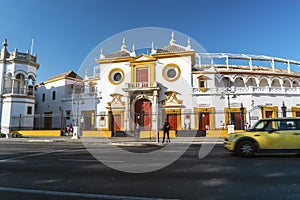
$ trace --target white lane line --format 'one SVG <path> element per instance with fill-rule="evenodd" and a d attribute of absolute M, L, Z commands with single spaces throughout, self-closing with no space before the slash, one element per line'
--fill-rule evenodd
<path fill-rule="evenodd" d="M 58 196 L 69 197 L 88 198 L 112 200 L 174 200 L 176 199 L 157 198 L 140 197 L 126 196 L 109 195 L 97 194 L 84 193 L 66 192 L 51 191 L 43 190 L 25 189 L 21 188 L 1 187 L 0 186 L 0 191 L 7 192 L 11 192 L 26 193 L 30 194 L 49 195 Z"/>
<path fill-rule="evenodd" d="M 21 156 L 10 158 L 0 160 L 0 164 L 2 162 L 7 162 L 20 159 L 32 157 L 44 155 L 57 152 L 63 152 L 68 150 L 70 149 L 65 149 L 61 150 L 56 150 L 48 152 L 45 152 L 32 154 Z"/>
<path fill-rule="evenodd" d="M 59 159 L 60 161 L 64 161 L 69 162 L 67 161 L 75 162 L 73 161 L 78 162 L 100 162 L 98 160 L 90 159 Z"/>
<path fill-rule="evenodd" d="M 45 139 L 30 139 L 32 140 L 28 140 L 28 142 L 53 142 L 53 140 Z"/>
<path fill-rule="evenodd" d="M 73 162 L 71 161 L 76 162 L 106 162 L 119 163 L 123 163 L 126 161 L 123 161 L 119 160 L 121 161 L 115 160 L 117 161 L 113 160 L 100 160 L 84 159 L 58 159 L 61 161 L 68 161 L 66 162 L 70 161 Z"/>

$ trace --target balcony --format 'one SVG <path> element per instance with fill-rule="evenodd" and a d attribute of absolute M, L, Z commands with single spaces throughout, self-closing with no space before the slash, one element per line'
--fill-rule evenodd
<path fill-rule="evenodd" d="M 8 88 L 4 88 L 3 91 L 3 95 L 17 95 L 30 96 L 34 96 L 34 89 L 32 88 L 23 89 L 25 88 L 20 88 L 6 87 Z"/>
<path fill-rule="evenodd" d="M 285 95 L 299 95 L 300 93 L 300 87 L 266 87 L 256 87 L 251 86 L 247 87 L 235 87 L 235 94 L 245 95 L 250 94 L 265 94 L 272 95 L 270 94 Z M 214 88 L 206 88 L 208 89 L 204 92 L 202 92 L 200 88 L 193 88 L 193 95 L 219 95 L 223 92 L 224 92 L 226 88 L 224 87 L 216 87 Z"/>
<path fill-rule="evenodd" d="M 158 90 L 160 89 L 157 82 L 134 82 L 132 83 L 126 83 L 126 87 L 122 90 L 127 91 L 149 91 Z"/>

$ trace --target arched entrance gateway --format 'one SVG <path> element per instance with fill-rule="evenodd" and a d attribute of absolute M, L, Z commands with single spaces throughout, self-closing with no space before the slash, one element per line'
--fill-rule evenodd
<path fill-rule="evenodd" d="M 136 102 L 134 108 L 135 108 L 134 113 L 135 113 L 134 120 L 136 127 L 139 127 L 140 130 L 151 130 L 152 126 L 152 104 L 150 100 L 145 99 L 141 99 L 137 101 Z"/>

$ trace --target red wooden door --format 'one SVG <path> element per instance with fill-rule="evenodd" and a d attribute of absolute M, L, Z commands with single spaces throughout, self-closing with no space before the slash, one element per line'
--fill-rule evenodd
<path fill-rule="evenodd" d="M 272 112 L 274 111 L 266 111 L 265 114 L 266 114 L 266 118 L 272 118 Z"/>
<path fill-rule="evenodd" d="M 201 123 L 202 125 L 201 130 L 209 130 L 210 129 L 209 124 L 210 124 L 209 117 L 209 113 L 202 113 L 201 116 L 201 121 L 202 119 Z"/>
<path fill-rule="evenodd" d="M 112 116 L 114 117 L 114 131 L 120 131 L 121 125 L 121 115 L 116 115 Z"/>
<path fill-rule="evenodd" d="M 175 114 L 169 114 L 167 118 L 168 121 L 170 125 L 170 130 L 177 130 L 177 115 Z"/>
<path fill-rule="evenodd" d="M 135 104 L 135 124 L 139 124 L 140 129 L 143 130 L 151 130 L 152 126 L 152 105 L 150 101 L 146 99 L 139 99 Z"/>
<path fill-rule="evenodd" d="M 233 113 L 234 117 L 233 115 L 234 119 L 233 117 L 234 120 L 233 123 L 234 123 L 236 131 L 237 130 L 242 130 L 241 114 L 239 113 Z"/>

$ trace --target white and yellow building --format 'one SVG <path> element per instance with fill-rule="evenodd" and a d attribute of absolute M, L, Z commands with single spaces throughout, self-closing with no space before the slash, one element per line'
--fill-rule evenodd
<path fill-rule="evenodd" d="M 182 136 L 200 134 L 214 130 L 226 129 L 228 124 L 233 124 L 236 130 L 243 130 L 246 124 L 252 124 L 258 119 L 263 117 L 300 116 L 300 74 L 296 72 L 300 62 L 291 60 L 271 57 L 240 54 L 210 53 L 198 53 L 194 51 L 188 38 L 185 47 L 176 43 L 174 34 L 172 34 L 169 44 L 156 50 L 153 43 L 148 52 L 137 55 L 134 46 L 129 52 L 124 38 L 120 50 L 104 56 L 102 49 L 99 56 L 95 58 L 98 64 L 94 69 L 86 72 L 84 78 L 75 80 L 84 84 L 80 99 L 86 102 L 77 109 L 71 108 L 67 103 L 75 105 L 73 101 L 62 100 L 54 105 L 61 105 L 60 110 L 69 110 L 75 121 L 80 121 L 83 130 L 89 130 L 119 133 L 152 137 L 162 128 L 162 124 L 166 119 L 170 122 L 173 133 Z M 64 88 L 67 84 L 56 87 L 53 80 L 45 81 L 45 85 L 49 84 L 45 90 L 38 89 L 39 96 L 43 93 L 52 92 L 60 87 Z M 48 106 L 39 100 L 39 113 L 45 113 Z"/>

